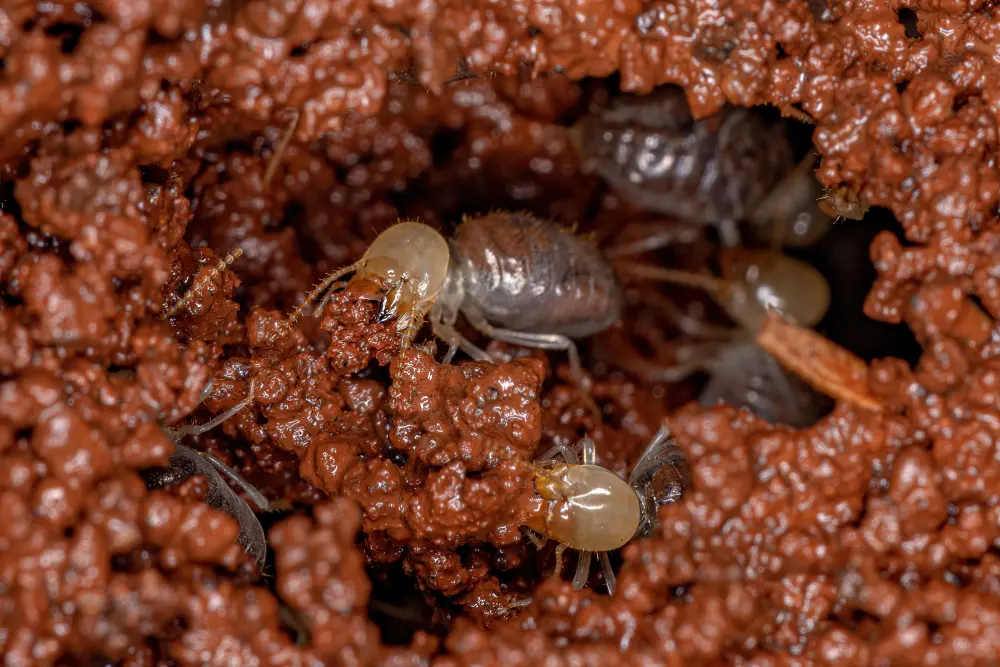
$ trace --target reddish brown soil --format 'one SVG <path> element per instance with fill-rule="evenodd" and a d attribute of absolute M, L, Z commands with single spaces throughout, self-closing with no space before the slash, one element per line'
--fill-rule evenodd
<path fill-rule="evenodd" d="M 1000 228 L 997 224 L 1000 19 L 992 2 L 790 0 L 560 3 L 123 0 L 6 3 L 0 10 L 0 650 L 6 665 L 678 665 L 994 665 L 1000 663 L 1000 329 Z M 896 217 L 906 238 L 882 231 L 870 246 L 878 277 L 864 306 L 870 318 L 909 325 L 924 352 L 912 368 L 890 344 L 870 366 L 868 388 L 883 409 L 876 413 L 844 403 L 808 430 L 775 426 L 735 409 L 685 407 L 693 387 L 638 385 L 615 370 L 615 342 L 639 320 L 641 291 L 590 363 L 587 392 L 570 383 L 564 357 L 493 346 L 508 362 L 442 365 L 423 347 L 401 351 L 391 326 L 372 323 L 376 305 L 344 291 L 324 313 L 282 333 L 278 323 L 324 273 L 357 258 L 380 231 L 403 216 L 448 229 L 462 217 L 498 208 L 524 208 L 605 237 L 644 216 L 582 174 L 566 128 L 610 90 L 617 71 L 622 91 L 645 92 L 668 82 L 682 85 L 696 117 L 723 106 L 768 104 L 813 120 L 824 185 L 847 185 Z M 519 531 L 519 509 L 531 488 L 531 456 L 589 433 L 606 465 L 623 474 L 666 417 L 694 472 L 684 500 L 661 511 L 659 533 L 624 548 L 614 598 L 549 576 L 552 549 L 536 551 Z M 237 523 L 204 503 L 199 477 L 173 489 L 148 491 L 137 471 L 166 461 L 172 447 L 162 425 L 205 421 L 246 396 L 254 380 L 255 403 L 193 445 L 233 464 L 285 513 L 264 518 L 273 557 L 260 578 L 235 541 Z M 237 246 L 245 255 L 173 318 L 161 317 L 191 282 Z M 266 166 L 295 115 L 295 133 L 270 181 Z M 410 627 L 397 647 L 382 642 L 399 627 Z M 215 392 L 199 407 L 199 394 L 211 377 Z M 710 248 L 686 255 L 696 265 Z"/>

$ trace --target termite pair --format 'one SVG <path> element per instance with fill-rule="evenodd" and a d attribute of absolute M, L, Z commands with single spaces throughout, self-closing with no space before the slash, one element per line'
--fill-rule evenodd
<path fill-rule="evenodd" d="M 374 282 L 380 295 L 379 321 L 395 320 L 403 345 L 410 345 L 426 315 L 434 333 L 449 343 L 446 363 L 460 347 L 475 358 L 488 359 L 488 355 L 454 330 L 459 312 L 485 334 L 500 340 L 548 349 L 567 349 L 575 373 L 581 373 L 573 339 L 601 331 L 620 317 L 621 296 L 614 270 L 595 246 L 549 222 L 528 215 L 499 213 L 463 222 L 451 244 L 429 226 L 413 222 L 398 223 L 381 234 L 359 261 L 328 276 L 286 321 L 289 326 L 317 300 L 321 309 L 332 290 L 345 285 L 336 281 L 354 271 L 353 281 Z M 564 463 L 537 462 L 535 489 L 540 501 L 527 526 L 560 543 L 559 557 L 567 546 L 583 551 L 574 584 L 585 585 L 592 555 L 622 547 L 652 521 L 656 506 L 679 496 L 681 455 L 664 436 L 656 438 L 627 484 L 596 463 L 592 443 L 583 441 L 581 464 L 570 450 L 560 450 Z M 800 263 L 780 255 L 746 273 L 747 279 L 728 281 L 663 269 L 651 277 L 701 286 L 716 294 L 739 321 L 756 327 L 772 305 L 817 311 L 813 301 L 785 297 L 773 284 L 798 286 L 800 278 L 791 274 Z M 600 558 L 610 590 L 615 584 L 606 554 Z M 652 481 L 669 472 L 667 483 L 658 486 Z M 223 420 L 252 399 L 252 395 L 243 403 L 219 418 Z"/>

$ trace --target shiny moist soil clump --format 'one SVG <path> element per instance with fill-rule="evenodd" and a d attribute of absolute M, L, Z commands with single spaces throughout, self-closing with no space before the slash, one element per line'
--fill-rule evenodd
<path fill-rule="evenodd" d="M 1000 346 L 998 113 L 1000 27 L 992 3 L 706 2 L 700 0 L 503 6 L 491 3 L 105 1 L 17 3 L 0 8 L 0 651 L 7 665 L 625 665 L 994 665 L 1000 662 Z M 456 330 L 469 344 L 449 364 L 426 326 L 409 341 L 388 307 L 391 267 L 333 289 L 322 308 L 289 318 L 323 276 L 360 259 L 375 239 L 398 220 L 416 220 L 453 239 L 465 219 L 517 213 L 558 225 L 603 253 L 621 274 L 620 319 L 577 340 L 583 373 L 574 373 L 566 353 L 518 346 L 457 320 Z M 690 470 L 682 493 L 654 506 L 652 535 L 635 538 L 575 586 L 576 552 L 533 539 L 524 526 L 537 493 L 538 455 L 591 437 L 599 463 L 625 479 L 664 423 Z M 829 284 L 828 309 L 796 333 L 811 346 L 781 345 L 735 318 L 721 295 L 738 282 L 781 312 L 783 283 L 761 281 L 763 264 L 737 264 L 736 250 L 785 253 L 812 267 Z M 685 273 L 687 284 L 625 275 L 640 263 Z M 799 163 L 818 195 L 776 185 Z M 825 200 L 799 217 L 755 215 L 766 196 L 771 212 Z M 553 312 L 580 295 L 546 295 Z M 708 347 L 743 331 L 743 347 Z M 829 230 L 812 233 L 822 208 Z M 603 571 L 618 578 L 610 596 Z"/>

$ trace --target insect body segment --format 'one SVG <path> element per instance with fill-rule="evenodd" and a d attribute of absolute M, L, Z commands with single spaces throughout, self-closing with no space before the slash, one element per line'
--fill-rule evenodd
<path fill-rule="evenodd" d="M 707 118 L 694 119 L 681 88 L 666 87 L 645 96 L 626 95 L 614 100 L 609 107 L 597 110 L 582 121 L 576 130 L 578 147 L 585 166 L 598 174 L 624 199 L 647 210 L 703 225 L 716 225 L 723 234 L 757 205 L 794 163 L 791 149 L 781 127 L 764 119 L 755 110 L 730 106 Z"/>
<path fill-rule="evenodd" d="M 628 484 L 608 469 L 592 464 L 569 465 L 564 463 L 553 463 L 543 466 L 535 480 L 535 491 L 549 503 L 543 515 L 535 518 L 527 525 L 545 536 L 586 551 L 608 551 L 622 547 L 634 536 L 641 517 L 641 510 L 638 497 Z"/>
<path fill-rule="evenodd" d="M 489 359 L 488 355 L 460 336 L 454 327 L 460 312 L 474 328 L 492 339 L 533 348 L 567 351 L 574 377 L 583 375 L 574 339 L 585 337 L 606 329 L 620 317 L 622 299 L 614 269 L 595 246 L 552 223 L 527 214 L 511 213 L 493 213 L 486 216 L 466 220 L 459 227 L 452 241 L 452 265 L 448 286 L 430 313 L 434 333 L 451 345 L 445 362 L 460 348 L 475 359 Z"/>

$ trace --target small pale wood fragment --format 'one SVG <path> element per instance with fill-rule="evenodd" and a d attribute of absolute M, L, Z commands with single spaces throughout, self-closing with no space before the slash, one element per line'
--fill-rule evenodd
<path fill-rule="evenodd" d="M 758 345 L 772 355 L 783 365 L 818 390 L 840 401 L 845 401 L 865 409 L 877 412 L 884 410 L 884 403 L 870 392 L 868 381 L 868 365 L 855 355 L 814 331 L 790 323 L 777 314 L 773 312 L 758 333 L 756 339 Z"/>

